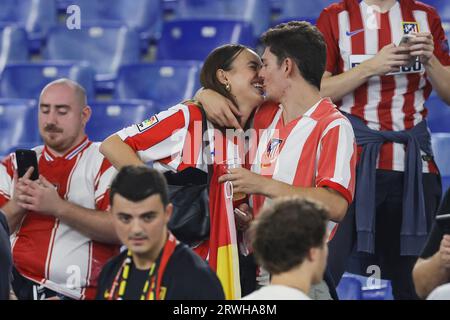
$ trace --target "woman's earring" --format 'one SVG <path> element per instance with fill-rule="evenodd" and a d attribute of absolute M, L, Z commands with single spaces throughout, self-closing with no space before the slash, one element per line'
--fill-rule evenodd
<path fill-rule="evenodd" d="M 226 83 L 225 88 L 227 92 L 231 92 L 231 87 L 230 83 Z"/>

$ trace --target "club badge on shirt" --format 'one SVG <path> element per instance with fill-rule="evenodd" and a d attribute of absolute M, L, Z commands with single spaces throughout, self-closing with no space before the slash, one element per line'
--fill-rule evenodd
<path fill-rule="evenodd" d="M 138 124 L 137 125 L 138 130 L 141 132 L 145 131 L 153 126 L 159 122 L 159 121 L 156 115 L 155 115 L 148 119 L 144 120 L 142 123 Z"/>
<path fill-rule="evenodd" d="M 272 138 L 269 142 L 267 146 L 266 151 L 263 156 L 262 166 L 265 167 L 270 166 L 276 159 L 277 158 L 280 151 L 280 146 L 282 145 L 283 141 L 283 140 L 276 138 Z"/>
<path fill-rule="evenodd" d="M 416 22 L 408 22 L 402 21 L 402 26 L 403 34 L 418 33 L 419 33 L 419 24 Z"/>

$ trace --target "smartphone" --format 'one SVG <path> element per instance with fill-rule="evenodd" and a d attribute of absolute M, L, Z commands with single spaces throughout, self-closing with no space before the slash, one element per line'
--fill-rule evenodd
<path fill-rule="evenodd" d="M 34 169 L 30 178 L 32 180 L 37 180 L 39 177 L 37 158 L 36 153 L 34 150 L 22 149 L 18 149 L 15 151 L 18 173 L 19 177 L 23 177 L 27 171 L 30 167 L 33 167 Z"/>
<path fill-rule="evenodd" d="M 441 215 L 437 215 L 435 219 L 436 219 L 436 222 L 443 232 L 445 234 L 449 235 L 450 233 L 450 214 L 445 214 Z"/>
<path fill-rule="evenodd" d="M 235 213 L 240 215 L 244 217 L 248 217 L 246 216 L 248 215 L 241 210 L 237 208 L 235 208 L 234 211 Z"/>
<path fill-rule="evenodd" d="M 404 35 L 403 35 L 400 41 L 398 46 L 409 46 L 410 44 L 410 40 L 415 37 L 412 35 L 406 34 Z"/>

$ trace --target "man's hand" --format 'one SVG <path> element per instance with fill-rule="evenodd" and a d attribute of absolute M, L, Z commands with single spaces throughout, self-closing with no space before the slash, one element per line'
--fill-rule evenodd
<path fill-rule="evenodd" d="M 405 47 L 398 47 L 391 43 L 382 48 L 374 57 L 368 60 L 360 65 L 368 69 L 367 70 L 370 76 L 379 76 L 386 75 L 387 73 L 399 71 L 399 67 L 407 65 L 409 62 L 410 56 Z"/>
<path fill-rule="evenodd" d="M 448 270 L 450 270 L 450 235 L 444 235 L 440 245 L 439 252 L 440 262 L 442 266 Z"/>
<path fill-rule="evenodd" d="M 46 179 L 41 175 L 37 181 L 33 181 L 29 179 L 23 179 L 24 186 L 20 186 L 20 190 L 22 193 L 18 198 L 18 205 L 24 209 L 33 211 L 38 212 L 42 214 L 57 215 L 59 209 L 64 202 L 61 198 L 57 192 L 56 188 Z"/>
<path fill-rule="evenodd" d="M 199 101 L 202 105 L 204 109 L 208 119 L 212 122 L 222 127 L 240 129 L 242 129 L 237 118 L 241 116 L 241 115 L 237 107 L 228 99 L 224 97 L 218 93 L 210 89 L 203 89 L 196 93 L 195 99 Z"/>
<path fill-rule="evenodd" d="M 418 56 L 421 63 L 427 65 L 430 59 L 433 55 L 434 47 L 434 43 L 432 34 L 428 32 L 423 32 L 421 33 L 412 33 L 415 37 L 411 37 L 410 55 L 416 57 Z"/>
<path fill-rule="evenodd" d="M 229 169 L 229 173 L 221 176 L 218 181 L 221 183 L 228 181 L 232 182 L 233 186 L 233 193 L 244 193 L 248 195 L 253 194 L 263 194 L 263 187 L 267 187 L 267 186 L 271 180 L 260 175 L 243 168 L 236 168 L 234 169 Z"/>
<path fill-rule="evenodd" d="M 14 188 L 12 197 L 10 201 L 19 212 L 24 213 L 26 210 L 19 205 L 20 199 L 19 201 L 20 196 L 24 195 L 24 191 L 22 190 L 26 189 L 26 186 L 25 181 L 31 181 L 30 178 L 35 168 L 31 167 L 26 171 L 26 172 L 23 177 L 19 178 L 17 170 L 14 170 L 13 176 L 13 180 Z"/>
<path fill-rule="evenodd" d="M 253 219 L 253 215 L 251 211 L 251 209 L 248 204 L 241 204 L 239 207 L 234 210 L 237 229 L 240 231 L 245 231 L 249 228 L 250 224 Z"/>

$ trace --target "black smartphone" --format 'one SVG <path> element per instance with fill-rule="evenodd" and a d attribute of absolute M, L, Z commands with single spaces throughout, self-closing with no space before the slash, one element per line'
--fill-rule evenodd
<path fill-rule="evenodd" d="M 18 176 L 22 178 L 30 167 L 33 167 L 34 169 L 30 178 L 32 180 L 37 180 L 39 177 L 37 158 L 36 153 L 34 150 L 22 149 L 17 149 L 15 152 L 18 171 Z"/>
<path fill-rule="evenodd" d="M 435 219 L 436 219 L 436 222 L 443 232 L 445 234 L 450 234 L 450 214 L 443 214 L 441 215 L 437 215 Z"/>

